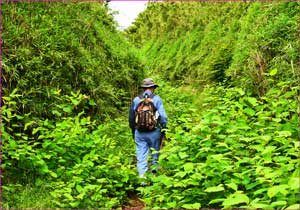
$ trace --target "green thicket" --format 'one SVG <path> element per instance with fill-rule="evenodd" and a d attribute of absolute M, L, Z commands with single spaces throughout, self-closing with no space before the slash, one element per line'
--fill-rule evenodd
<path fill-rule="evenodd" d="M 100 207 L 105 208 L 119 207 L 128 200 L 128 194 L 135 189 L 136 179 L 134 167 L 134 148 L 130 133 L 127 129 L 127 124 L 122 124 L 123 119 L 117 119 L 100 125 L 90 117 L 86 117 L 83 109 L 78 115 L 63 117 L 59 120 L 46 119 L 34 120 L 29 114 L 23 115 L 18 114 L 16 110 L 18 94 L 13 93 L 9 96 L 3 97 L 5 105 L 2 110 L 4 125 L 2 132 L 3 142 L 2 166 L 3 172 L 3 208 L 51 208 L 56 207 L 75 208 Z M 75 94 L 67 98 L 71 101 L 66 101 L 63 105 L 74 108 L 89 101 L 81 94 Z M 69 114 L 62 107 L 59 111 L 64 114 Z M 28 132 L 29 127 L 34 125 L 32 132 Z M 11 126 L 7 127 L 7 122 L 12 122 Z M 25 122 L 25 126 L 18 125 Z M 30 189 L 26 194 L 26 189 Z"/>
<path fill-rule="evenodd" d="M 294 97 L 297 92 L 297 88 L 289 89 L 289 83 L 277 83 L 260 101 L 239 88 L 207 87 L 201 95 L 191 91 L 190 95 L 201 99 L 201 103 L 191 100 L 185 92 L 181 92 L 182 96 L 174 89 L 170 88 L 165 96 L 176 93 L 177 97 L 172 97 L 174 107 L 180 107 L 180 112 L 173 112 L 168 135 L 169 140 L 161 153 L 160 160 L 160 175 L 149 177 L 150 186 L 139 188 L 146 205 L 151 208 L 183 208 L 190 209 L 209 208 L 244 208 L 249 209 L 262 208 L 266 209 L 281 208 L 295 209 L 299 208 L 299 139 L 299 120 L 296 113 L 298 104 Z M 267 75 L 269 79 L 276 76 Z M 168 109 L 172 108 L 167 104 Z"/>
<path fill-rule="evenodd" d="M 40 118 L 53 118 L 62 115 L 55 109 L 64 102 L 55 94 L 69 95 L 73 92 L 79 91 L 92 99 L 98 105 L 93 107 L 85 107 L 87 114 L 98 119 L 114 114 L 116 109 L 127 105 L 130 98 L 130 90 L 134 89 L 143 72 L 137 54 L 127 41 L 120 34 L 116 29 L 116 25 L 105 4 L 101 3 L 17 3 L 15 4 L 3 4 L 3 32 L 2 36 L 3 42 L 3 87 L 4 95 L 9 95 L 15 88 L 23 96 L 18 99 L 17 110 L 23 114 L 31 112 L 33 116 Z M 69 110 L 69 113 L 77 114 L 79 110 Z"/>
<path fill-rule="evenodd" d="M 3 82 L 2 131 L 3 208 L 118 208 L 131 206 L 130 197 L 138 195 L 148 208 L 269 208 L 299 209 L 299 87 L 296 79 L 300 77 L 297 65 L 298 54 L 297 23 L 299 4 L 294 2 L 278 3 L 151 3 L 124 35 L 117 31 L 107 6 L 102 3 L 57 3 L 3 4 Z M 154 76 L 160 87 L 156 91 L 162 98 L 169 117 L 167 139 L 159 160 L 160 169 L 155 177 L 148 173 L 148 186 L 140 187 L 137 177 L 134 142 L 127 122 L 128 104 L 142 78 L 144 72 Z M 135 49 L 127 40 L 136 45 L 140 50 Z"/>
<path fill-rule="evenodd" d="M 278 69 L 277 80 L 295 80 L 297 67 L 299 39 L 297 31 L 300 9 L 299 3 L 295 2 L 285 3 L 201 3 L 192 2 L 188 3 L 172 2 L 170 3 L 153 3 L 148 6 L 146 11 L 139 16 L 134 25 L 127 30 L 127 34 L 142 50 L 145 56 L 145 63 L 149 71 L 160 74 L 167 79 L 202 85 L 213 82 L 222 82 L 233 85 L 248 88 L 256 95 L 263 95 L 270 87 L 264 75 L 274 69 Z"/>
<path fill-rule="evenodd" d="M 233 3 L 166 2 L 162 3 L 150 3 L 145 11 L 138 17 L 133 26 L 126 30 L 126 35 L 142 50 L 147 71 L 167 80 L 172 84 L 190 84 L 196 89 L 190 91 L 195 97 L 187 98 L 185 103 L 175 101 L 187 96 L 186 92 L 179 93 L 171 87 L 166 95 L 168 105 L 174 103 L 169 131 L 170 141 L 165 147 L 160 158 L 161 174 L 157 176 L 149 176 L 151 186 L 139 188 L 146 205 L 152 208 L 185 208 L 189 209 L 208 208 L 285 208 L 292 209 L 299 208 L 299 162 L 299 78 L 299 42 L 298 25 L 300 6 L 298 2 L 272 3 Z M 202 94 L 199 93 L 199 87 L 203 88 Z"/>
<path fill-rule="evenodd" d="M 136 92 L 137 82 L 140 82 L 144 73 L 138 54 L 128 41 L 116 29 L 116 25 L 106 4 L 99 3 L 15 3 L 13 4 L 3 4 L 3 35 L 3 73 L 2 77 L 3 87 L 2 125 L 1 123 L 3 153 L 2 157 L 3 181 L 3 198 L 5 208 L 13 207 L 17 208 L 40 207 L 109 207 L 119 206 L 126 201 L 127 194 L 133 187 L 131 180 L 135 179 L 133 167 L 133 159 L 123 158 L 125 154 L 131 155 L 132 141 L 125 145 L 122 139 L 127 137 L 126 129 L 120 132 L 121 127 L 112 122 L 108 124 L 109 120 L 119 116 L 128 108 L 132 94 Z M 47 195 L 44 200 L 40 198 L 41 194 Z M 114 135 L 122 135 L 116 139 Z M 121 149 L 120 145 L 126 146 Z M 33 199 L 36 195 L 37 200 Z"/>

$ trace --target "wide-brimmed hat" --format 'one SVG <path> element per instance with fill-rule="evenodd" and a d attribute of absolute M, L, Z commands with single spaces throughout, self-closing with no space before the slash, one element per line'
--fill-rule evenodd
<path fill-rule="evenodd" d="M 152 78 L 147 78 L 143 80 L 143 82 L 140 87 L 143 88 L 144 88 L 155 87 L 153 88 L 160 87 L 156 84 L 155 84 Z"/>

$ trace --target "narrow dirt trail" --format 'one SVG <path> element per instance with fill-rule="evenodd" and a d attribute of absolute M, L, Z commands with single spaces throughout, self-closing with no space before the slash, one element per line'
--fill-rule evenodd
<path fill-rule="evenodd" d="M 130 199 L 127 205 L 122 208 L 124 210 L 142 210 L 145 206 L 145 204 L 139 199 L 138 195 L 134 194 L 131 194 L 129 198 Z"/>

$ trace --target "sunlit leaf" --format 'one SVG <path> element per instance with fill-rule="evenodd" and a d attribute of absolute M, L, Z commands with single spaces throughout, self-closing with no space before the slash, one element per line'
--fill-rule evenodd
<path fill-rule="evenodd" d="M 194 166 L 194 164 L 192 163 L 185 163 L 183 166 L 185 171 L 187 172 L 191 172 L 193 170 Z"/>
<path fill-rule="evenodd" d="M 207 188 L 203 191 L 208 192 L 217 192 L 224 191 L 224 189 L 223 185 L 218 185 L 220 186 L 210 187 Z"/>
<path fill-rule="evenodd" d="M 40 171 L 43 173 L 47 173 L 49 171 L 48 166 L 44 163 L 45 164 L 41 165 Z"/>
<path fill-rule="evenodd" d="M 249 204 L 249 199 L 247 195 L 239 193 L 236 193 L 232 195 L 227 198 L 226 199 L 222 204 L 225 208 L 228 207 L 229 207 L 239 204 L 244 203 Z"/>
<path fill-rule="evenodd" d="M 238 187 L 235 183 L 230 183 L 228 184 L 224 184 L 227 186 L 236 191 L 237 191 Z"/>
<path fill-rule="evenodd" d="M 277 74 L 278 70 L 275 68 L 276 69 L 272 69 L 269 74 L 271 76 L 275 76 Z"/>
<path fill-rule="evenodd" d="M 49 171 L 49 173 L 52 177 L 57 178 L 58 177 L 57 173 L 53 172 L 54 171 Z"/>
<path fill-rule="evenodd" d="M 289 206 L 285 209 L 288 210 L 293 210 L 300 209 L 300 204 L 294 204 Z"/>
<path fill-rule="evenodd" d="M 182 205 L 183 208 L 190 209 L 198 209 L 202 206 L 201 205 L 200 203 L 194 203 L 192 204 L 186 204 Z"/>
<path fill-rule="evenodd" d="M 254 116 L 256 112 L 252 109 L 251 108 L 247 108 L 243 110 L 243 112 L 251 116 Z"/>
<path fill-rule="evenodd" d="M 278 193 L 282 193 L 287 194 L 283 192 L 287 192 L 286 188 L 287 190 L 289 186 L 287 185 L 275 185 L 277 186 L 273 186 L 268 189 L 267 194 L 270 198 L 271 198 L 275 197 Z"/>
<path fill-rule="evenodd" d="M 281 206 L 285 206 L 287 203 L 287 201 L 274 201 L 276 202 L 272 202 L 271 205 L 273 207 Z"/>
<path fill-rule="evenodd" d="M 247 99 L 250 103 L 251 105 L 255 107 L 256 105 L 257 107 L 257 99 L 252 97 L 248 97 Z"/>
<path fill-rule="evenodd" d="M 82 189 L 81 185 L 77 184 L 76 187 L 77 192 L 81 193 L 83 188 Z"/>

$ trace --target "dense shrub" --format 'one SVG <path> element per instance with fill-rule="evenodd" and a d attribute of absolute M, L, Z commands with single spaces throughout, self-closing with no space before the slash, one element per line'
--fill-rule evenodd
<path fill-rule="evenodd" d="M 236 208 L 283 208 L 288 207 L 292 209 L 298 207 L 299 186 L 299 164 L 298 160 L 299 142 L 299 125 L 297 113 L 297 103 L 295 96 L 298 88 L 288 89 L 289 83 L 279 83 L 277 87 L 267 92 L 265 97 L 258 99 L 250 96 L 240 88 L 225 89 L 221 87 L 207 88 L 202 97 L 203 104 L 194 109 L 191 108 L 191 103 L 186 103 L 186 107 L 182 106 L 182 120 L 168 134 L 169 140 L 162 152 L 160 159 L 161 173 L 156 176 L 148 176 L 153 185 L 143 188 L 139 188 L 146 204 L 152 208 Z"/>
<path fill-rule="evenodd" d="M 128 28 L 127 35 L 144 53 L 144 61 L 148 70 L 154 74 L 159 73 L 163 78 L 173 81 L 182 81 L 190 84 L 195 83 L 202 85 L 213 83 L 221 83 L 249 89 L 257 96 L 263 96 L 270 87 L 265 75 L 275 69 L 279 70 L 276 80 L 289 81 L 292 77 L 295 85 L 297 62 L 299 55 L 297 48 L 300 44 L 297 36 L 300 7 L 299 3 L 295 2 L 267 3 L 258 2 L 254 3 L 234 2 L 227 3 L 163 2 L 149 4 L 146 11 L 141 14 L 135 22 L 133 26 Z"/>
<path fill-rule="evenodd" d="M 16 113 L 15 107 L 17 94 L 13 92 L 10 97 L 4 97 L 5 105 L 2 110 L 4 123 L 2 128 L 3 144 L 2 166 L 3 172 L 3 200 L 6 208 L 11 207 L 27 208 L 32 206 L 26 206 L 22 203 L 17 202 L 18 198 L 13 195 L 16 190 L 22 192 L 28 185 L 34 188 L 44 187 L 52 197 L 51 206 L 56 207 L 74 208 L 101 207 L 111 208 L 118 207 L 127 202 L 128 194 L 134 190 L 137 183 L 136 178 L 134 145 L 126 125 L 122 125 L 123 119 L 116 120 L 109 123 L 99 125 L 89 117 L 85 117 L 82 111 L 76 117 L 68 116 L 68 111 L 89 100 L 78 93 L 68 97 L 72 102 L 65 102 L 58 112 L 62 114 L 61 120 L 43 119 L 37 121 L 30 119 L 30 114 L 20 115 Z M 30 125 L 34 127 L 30 133 L 25 134 Z M 8 134 L 10 130 L 14 130 L 14 135 Z M 6 126 L 12 121 L 10 128 Z M 76 105 L 71 103 L 76 101 Z"/>
<path fill-rule="evenodd" d="M 297 81 L 296 62 L 299 57 L 296 48 L 299 41 L 296 36 L 299 4 L 295 2 L 273 3 L 172 3 L 150 3 L 147 9 L 126 32 L 129 39 L 142 50 L 137 50 L 117 31 L 105 3 L 63 3 L 3 4 L 4 45 L 3 50 L 3 77 L 4 91 L 1 128 L 2 136 L 3 208 L 118 208 L 130 206 L 130 195 L 136 199 L 137 189 L 147 208 L 280 208 L 299 209 L 299 85 Z M 162 98 L 169 117 L 167 139 L 160 155 L 160 170 L 156 176 L 148 174 L 147 186 L 138 188 L 134 143 L 127 122 L 129 103 L 137 91 L 137 85 L 144 73 L 144 67 L 149 75 L 153 75 L 160 86 L 156 91 Z"/>
<path fill-rule="evenodd" d="M 3 87 L 4 94 L 9 95 L 16 87 L 23 93 L 19 99 L 17 109 L 21 114 L 31 112 L 33 116 L 46 118 L 55 116 L 52 108 L 61 102 L 53 92 L 58 91 L 68 95 L 79 90 L 84 94 L 94 100 L 97 105 L 85 112 L 93 117 L 102 120 L 109 115 L 118 116 L 117 110 L 127 105 L 130 98 L 130 91 L 134 91 L 137 83 L 143 74 L 143 70 L 136 52 L 126 40 L 116 29 L 115 24 L 105 3 L 16 3 L 3 5 Z M 79 114 L 74 109 L 73 114 Z"/>

